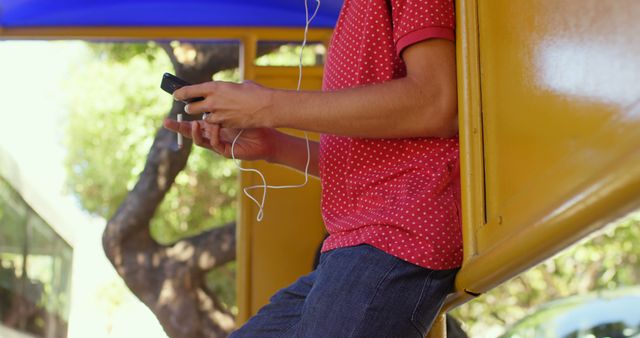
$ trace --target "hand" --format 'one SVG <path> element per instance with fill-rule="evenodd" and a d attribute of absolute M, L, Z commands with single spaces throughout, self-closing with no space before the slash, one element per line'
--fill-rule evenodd
<path fill-rule="evenodd" d="M 213 151 L 227 158 L 232 158 L 231 150 L 233 141 L 240 131 L 239 129 L 235 129 L 223 127 L 217 124 L 213 124 L 202 121 L 194 121 L 180 122 L 166 118 L 164 122 L 164 127 L 175 132 L 181 133 L 184 137 L 193 139 L 195 144 Z M 266 128 L 254 128 L 243 130 L 234 147 L 234 154 L 236 159 L 249 160 L 261 160 L 272 161 L 275 150 L 277 137 L 280 133 L 274 129 Z"/>
<path fill-rule="evenodd" d="M 192 98 L 203 96 L 204 100 L 185 105 L 185 113 L 192 115 L 208 113 L 204 121 L 227 128 L 243 129 L 265 127 L 274 127 L 271 109 L 273 91 L 252 82 L 247 82 L 240 84 L 216 81 L 183 87 L 175 91 L 173 95 L 176 100 L 185 101 Z"/>

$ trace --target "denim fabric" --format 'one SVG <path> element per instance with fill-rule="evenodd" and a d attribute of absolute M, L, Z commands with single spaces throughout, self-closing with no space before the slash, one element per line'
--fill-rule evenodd
<path fill-rule="evenodd" d="M 258 338 L 292 337 L 301 338 L 340 338 L 344 337 L 383 338 L 424 337 L 443 304 L 445 297 L 452 289 L 457 270 L 429 270 L 401 260 L 369 245 L 361 245 L 353 247 L 341 248 L 322 253 L 318 269 L 302 277 L 288 287 L 278 291 L 262 309 L 243 326 L 228 337 L 233 338 L 253 337 Z"/>

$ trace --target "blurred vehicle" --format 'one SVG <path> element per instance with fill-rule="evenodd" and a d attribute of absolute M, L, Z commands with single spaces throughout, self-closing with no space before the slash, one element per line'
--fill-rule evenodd
<path fill-rule="evenodd" d="M 73 245 L 62 234 L 68 225 L 67 221 L 48 206 L 47 202 L 39 197 L 33 188 L 21 180 L 18 168 L 9 156 L 0 148 L 0 338 L 67 338 L 71 296 L 71 275 L 73 268 Z"/>
<path fill-rule="evenodd" d="M 627 287 L 614 290 L 606 290 L 595 292 L 585 295 L 574 296 L 550 302 L 542 306 L 534 313 L 526 317 L 507 330 L 502 337 L 519 338 L 546 338 L 550 337 L 569 338 L 598 338 L 602 337 L 619 338 L 640 338 L 640 287 Z"/>

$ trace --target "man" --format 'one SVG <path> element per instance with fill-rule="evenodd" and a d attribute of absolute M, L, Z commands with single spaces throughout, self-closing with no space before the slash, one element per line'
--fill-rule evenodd
<path fill-rule="evenodd" d="M 231 157 L 231 144 L 239 128 L 244 130 L 234 149 L 234 157 L 246 160 L 262 159 L 303 171 L 307 160 L 305 140 L 281 133 L 273 128 L 285 127 L 322 133 L 320 142 L 312 142 L 310 173 L 320 177 L 322 184 L 322 214 L 329 236 L 324 243 L 318 268 L 273 296 L 268 304 L 230 337 L 424 337 L 451 287 L 462 258 L 459 207 L 460 202 L 458 160 L 457 119 L 453 0 L 345 0 L 329 49 L 322 92 L 299 92 L 268 89 L 252 83 L 237 84 L 214 82 L 185 87 L 173 93 L 177 101 L 202 96 L 206 100 L 187 105 L 185 109 L 190 115 L 211 112 L 204 121 L 180 123 L 166 119 L 164 126 L 194 139 L 195 143 L 227 157 Z"/>

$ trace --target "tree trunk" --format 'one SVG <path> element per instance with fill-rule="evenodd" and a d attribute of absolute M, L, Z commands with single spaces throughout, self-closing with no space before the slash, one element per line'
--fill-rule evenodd
<path fill-rule="evenodd" d="M 103 245 L 107 256 L 132 292 L 152 310 L 169 336 L 175 338 L 226 337 L 234 326 L 234 316 L 224 309 L 215 296 L 207 290 L 204 277 L 206 272 L 235 259 L 235 223 L 230 223 L 170 245 L 160 245 L 150 236 L 149 225 L 155 211 L 170 188 L 177 174 L 185 167 L 192 145 L 189 139 L 185 139 L 183 150 L 174 151 L 175 134 L 161 128 L 156 135 L 138 182 L 109 221 L 103 235 Z M 238 44 L 205 44 L 197 45 L 183 44 L 176 46 L 161 44 L 162 48 L 167 52 L 176 70 L 176 75 L 192 83 L 198 83 L 210 80 L 213 74 L 221 70 L 237 67 L 239 58 Z M 196 50 L 196 57 L 191 60 L 180 60 L 180 55 L 185 49 Z M 168 116 L 173 118 L 183 110 L 183 104 L 175 101 Z"/>
<path fill-rule="evenodd" d="M 160 245 L 151 236 L 149 226 L 155 211 L 170 188 L 178 174 L 185 166 L 192 147 L 192 141 L 185 138 L 182 150 L 174 151 L 175 134 L 160 127 L 149 151 L 145 166 L 137 183 L 108 222 L 103 237 L 103 245 L 106 255 L 126 284 L 137 297 L 151 309 L 168 335 L 173 338 L 226 337 L 234 327 L 234 316 L 223 308 L 215 295 L 207 289 L 205 281 L 206 273 L 235 259 L 235 223 L 230 223 L 177 242 L 171 245 Z M 191 83 L 209 82 L 215 72 L 238 67 L 240 49 L 237 43 L 217 43 L 194 43 L 159 44 L 170 58 L 177 76 Z M 174 102 L 168 117 L 175 119 L 177 114 L 183 111 L 184 105 L 180 102 Z M 277 45 L 269 45 L 258 48 L 258 55 L 263 55 L 277 49 Z M 185 120 L 194 119 L 185 113 Z"/>

